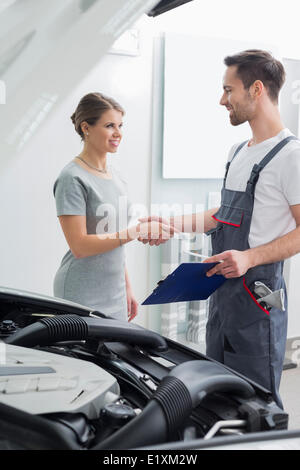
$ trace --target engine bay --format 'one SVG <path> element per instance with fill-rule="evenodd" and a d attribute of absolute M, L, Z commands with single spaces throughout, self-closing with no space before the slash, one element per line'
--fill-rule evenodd
<path fill-rule="evenodd" d="M 182 449 L 188 442 L 196 440 L 203 441 L 226 435 L 242 435 L 263 431 L 287 430 L 289 416 L 275 404 L 270 393 L 253 382 L 199 353 L 182 345 L 136 325 L 116 321 L 96 312 L 91 312 L 84 307 L 50 298 L 37 297 L 12 291 L 0 293 L 0 338 L 1 342 L 0 371 L 0 449 L 129 449 L 160 445 L 182 444 Z"/>

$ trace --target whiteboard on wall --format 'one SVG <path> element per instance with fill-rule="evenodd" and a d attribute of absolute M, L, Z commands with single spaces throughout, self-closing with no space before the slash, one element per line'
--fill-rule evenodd
<path fill-rule="evenodd" d="M 274 46 L 223 39 L 198 37 L 172 33 L 165 33 L 164 84 L 164 113 L 163 146 L 163 178 L 197 178 L 214 179 L 223 177 L 229 150 L 234 143 L 245 140 L 251 137 L 251 131 L 247 123 L 234 127 L 230 123 L 227 109 L 219 104 L 220 99 L 223 93 L 223 77 L 225 72 L 224 57 L 248 49 L 259 48 L 268 50 L 277 56 L 277 52 Z"/>

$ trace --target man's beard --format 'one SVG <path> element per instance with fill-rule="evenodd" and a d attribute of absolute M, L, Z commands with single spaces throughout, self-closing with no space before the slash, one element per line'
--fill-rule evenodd
<path fill-rule="evenodd" d="M 248 115 L 246 112 L 241 112 L 243 111 L 237 112 L 233 110 L 232 109 L 232 113 L 230 115 L 230 121 L 233 126 L 237 126 L 246 122 L 249 120 Z"/>
<path fill-rule="evenodd" d="M 230 114 L 230 121 L 233 126 L 237 126 L 246 122 L 250 120 L 251 115 L 253 114 L 252 106 L 252 100 L 249 94 L 248 95 L 245 101 L 245 104 L 242 105 L 238 104 L 235 107 L 235 109 L 231 108 L 232 114 Z"/>

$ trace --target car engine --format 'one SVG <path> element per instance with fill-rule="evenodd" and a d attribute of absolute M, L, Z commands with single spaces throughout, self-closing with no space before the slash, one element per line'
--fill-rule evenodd
<path fill-rule="evenodd" d="M 76 450 L 135 449 L 182 443 L 182 449 L 191 441 L 203 441 L 226 435 L 241 435 L 263 431 L 286 430 L 289 416 L 275 404 L 270 393 L 253 382 L 199 353 L 182 345 L 136 325 L 120 322 L 104 316 L 99 312 L 91 312 L 85 307 L 51 298 L 39 297 L 26 293 L 0 289 L 0 449 L 72 449 Z"/>

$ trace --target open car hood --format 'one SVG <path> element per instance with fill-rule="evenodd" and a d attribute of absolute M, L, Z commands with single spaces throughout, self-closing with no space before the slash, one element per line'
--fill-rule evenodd
<path fill-rule="evenodd" d="M 5 155 L 5 159 L 0 159 L 0 166 L 11 159 L 30 139 L 37 131 L 46 117 L 83 78 L 108 50 L 115 40 L 135 22 L 143 13 L 147 12 L 159 2 L 155 0 L 62 0 L 25 0 L 3 0 L 0 5 L 0 103 L 4 105 L 0 106 L 0 155 Z"/>

